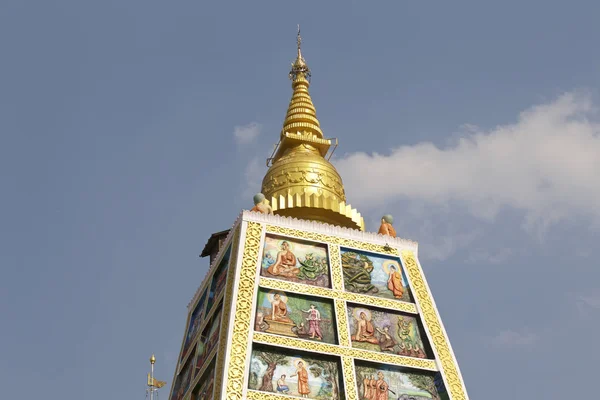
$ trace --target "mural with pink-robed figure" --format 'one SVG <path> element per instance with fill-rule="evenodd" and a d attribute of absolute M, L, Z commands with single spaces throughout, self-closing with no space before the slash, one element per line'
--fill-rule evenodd
<path fill-rule="evenodd" d="M 265 241 L 262 258 L 261 275 L 266 277 L 285 280 L 293 282 L 307 284 L 322 287 L 330 287 L 329 263 L 326 245 L 317 243 L 267 235 Z"/>
<path fill-rule="evenodd" d="M 333 304 L 331 300 L 261 288 L 258 293 L 256 314 L 254 328 L 257 331 L 297 338 L 337 344 L 336 335 Z"/>

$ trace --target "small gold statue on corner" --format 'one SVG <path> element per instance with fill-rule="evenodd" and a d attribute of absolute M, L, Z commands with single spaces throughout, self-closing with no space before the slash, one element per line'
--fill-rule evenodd
<path fill-rule="evenodd" d="M 265 214 L 273 214 L 272 208 L 269 204 L 269 202 L 262 193 L 258 193 L 253 198 L 255 206 L 250 210 L 254 212 L 259 212 Z"/>
<path fill-rule="evenodd" d="M 387 214 L 382 217 L 381 222 L 381 223 L 378 234 L 387 235 L 395 238 L 396 236 L 396 232 L 393 226 L 392 227 L 393 221 L 393 216 L 389 214 Z"/>

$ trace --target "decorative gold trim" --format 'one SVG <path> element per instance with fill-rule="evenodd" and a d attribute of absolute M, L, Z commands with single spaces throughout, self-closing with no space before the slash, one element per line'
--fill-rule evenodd
<path fill-rule="evenodd" d="M 332 282 L 332 288 L 335 290 L 343 290 L 343 273 L 341 263 L 341 259 L 340 246 L 333 244 L 328 245 L 329 251 L 329 260 L 331 272 Z"/>
<path fill-rule="evenodd" d="M 230 359 L 228 365 L 226 387 L 225 391 L 228 400 L 243 400 L 245 367 L 247 362 L 249 344 L 248 339 L 251 328 L 252 305 L 256 278 L 256 271 L 263 229 L 261 224 L 253 222 L 247 222 L 244 247 L 242 261 L 239 273 L 240 278 L 236 292 L 235 301 L 236 306 L 232 336 L 230 341 Z"/>
<path fill-rule="evenodd" d="M 345 393 L 345 400 L 359 400 L 358 389 L 355 379 L 356 376 L 354 366 L 354 360 L 350 357 L 345 357 L 345 356 L 341 358 L 341 361 L 344 379 Z"/>
<path fill-rule="evenodd" d="M 408 275 L 413 293 L 422 313 L 422 321 L 431 338 L 431 344 L 436 354 L 440 364 L 442 373 L 445 378 L 447 389 L 452 400 L 465 400 L 468 398 L 455 362 L 435 308 L 432 302 L 432 297 L 425 283 L 412 251 L 404 250 L 402 253 L 403 264 Z"/>
<path fill-rule="evenodd" d="M 435 360 L 421 359 L 385 353 L 380 353 L 354 348 L 344 347 L 336 345 L 293 338 L 273 335 L 260 332 L 254 332 L 253 337 L 253 342 L 288 348 L 293 348 L 306 351 L 337 356 L 343 356 L 375 362 L 409 367 L 434 371 L 438 370 Z"/>
<path fill-rule="evenodd" d="M 340 246 L 347 247 L 370 252 L 380 253 L 386 255 L 391 255 L 398 256 L 399 254 L 397 248 L 372 243 L 362 242 L 357 240 L 346 238 L 315 232 L 311 232 L 279 226 L 267 225 L 266 228 L 268 233 L 290 236 L 302 239 L 317 241 L 330 244 L 336 244 Z"/>
<path fill-rule="evenodd" d="M 334 300 L 335 306 L 335 311 L 337 323 L 337 327 L 339 339 L 339 344 L 342 346 L 351 347 L 351 343 L 348 328 L 349 325 L 347 313 L 346 302 L 342 300 L 336 299 Z"/>
<path fill-rule="evenodd" d="M 289 399 L 298 398 L 294 396 L 281 395 L 273 393 L 262 392 L 251 389 L 247 391 L 246 396 L 246 400 L 274 400 Z"/>
<path fill-rule="evenodd" d="M 227 349 L 227 338 L 229 330 L 229 322 L 231 313 L 233 293 L 234 284 L 237 271 L 237 265 L 241 226 L 238 226 L 234 234 L 227 279 L 226 287 L 224 291 L 223 313 L 221 319 L 221 323 L 219 335 L 218 353 L 215 365 L 215 379 L 213 389 L 213 398 L 220 398 L 224 367 L 224 362 Z"/>
<path fill-rule="evenodd" d="M 323 297 L 344 300 L 355 303 L 400 311 L 413 314 L 417 314 L 418 312 L 415 304 L 397 300 L 387 299 L 338 290 L 331 289 L 308 285 L 270 278 L 261 277 L 259 283 L 260 287 L 292 292 Z"/>

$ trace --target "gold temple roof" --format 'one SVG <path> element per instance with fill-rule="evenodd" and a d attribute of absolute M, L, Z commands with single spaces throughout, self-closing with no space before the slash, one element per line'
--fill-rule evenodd
<path fill-rule="evenodd" d="M 356 229 L 364 230 L 364 220 L 358 211 L 347 204 L 344 187 L 340 176 L 334 166 L 325 158 L 332 145 L 337 145 L 337 140 L 324 138 L 309 91 L 311 72 L 301 52 L 301 42 L 300 31 L 298 28 L 297 45 L 297 56 L 288 75 L 292 81 L 293 94 L 285 117 L 279 143 L 273 155 L 268 161 L 270 167 L 262 181 L 262 192 L 271 204 L 274 214 L 324 222 L 335 225 Z"/>

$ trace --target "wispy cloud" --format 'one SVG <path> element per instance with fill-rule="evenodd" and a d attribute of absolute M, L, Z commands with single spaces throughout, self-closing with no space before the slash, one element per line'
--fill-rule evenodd
<path fill-rule="evenodd" d="M 236 142 L 239 145 L 246 145 L 254 141 L 260 134 L 262 130 L 262 125 L 256 122 L 252 122 L 248 124 L 241 126 L 235 126 L 233 134 Z"/>
<path fill-rule="evenodd" d="M 596 313 L 600 311 L 600 289 L 583 294 L 576 295 L 575 303 L 579 312 L 581 316 L 587 316 L 592 313 Z"/>
<path fill-rule="evenodd" d="M 499 333 L 495 336 L 491 338 L 491 343 L 496 346 L 503 347 L 529 347 L 537 343 L 539 339 L 538 335 L 535 334 L 526 330 L 521 332 L 510 330 L 504 330 Z"/>
<path fill-rule="evenodd" d="M 492 250 L 480 249 L 472 250 L 467 258 L 466 262 L 473 264 L 487 263 L 492 264 L 499 264 L 503 263 L 509 259 L 514 253 L 512 249 L 508 248 L 500 248 L 502 249 Z"/>
<path fill-rule="evenodd" d="M 600 219 L 600 187 L 597 176 L 600 169 L 600 126 L 593 122 L 595 107 L 589 95 L 568 92 L 552 102 L 533 107 L 521 113 L 516 123 L 497 127 L 486 132 L 469 125 L 454 143 L 444 148 L 439 148 L 430 142 L 396 148 L 389 155 L 358 153 L 350 154 L 335 162 L 344 179 L 349 198 L 360 207 L 379 207 L 382 203 L 406 199 L 438 206 L 458 204 L 474 217 L 486 221 L 492 221 L 504 207 L 524 211 L 523 227 L 529 232 L 540 235 L 550 226 L 558 221 L 581 216 L 588 217 L 591 221 Z M 449 212 L 457 207 L 448 207 Z"/>
<path fill-rule="evenodd" d="M 266 172 L 266 167 L 263 161 L 258 157 L 254 157 L 247 165 L 244 172 L 244 187 L 242 191 L 245 200 L 246 198 L 250 205 L 252 201 L 252 196 L 261 191 L 262 180 Z"/>

